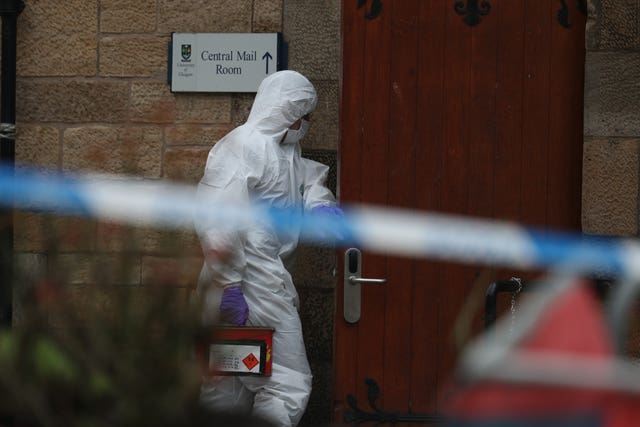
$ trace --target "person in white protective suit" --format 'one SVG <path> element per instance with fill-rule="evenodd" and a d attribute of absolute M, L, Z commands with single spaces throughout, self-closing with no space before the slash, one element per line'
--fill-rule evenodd
<path fill-rule="evenodd" d="M 311 390 L 312 376 L 306 355 L 298 309 L 298 296 L 288 269 L 300 232 L 295 229 L 276 233 L 271 226 L 259 222 L 245 227 L 230 227 L 202 220 L 197 225 L 205 257 L 198 287 L 205 300 L 206 321 L 238 325 L 274 327 L 271 377 L 244 377 L 220 376 L 204 383 L 201 395 L 202 403 L 213 409 L 249 412 L 281 426 L 296 426 L 304 413 Z M 204 174 L 198 187 L 200 209 L 219 209 L 227 204 L 237 206 L 252 203 L 265 203 L 269 206 L 308 212 L 312 210 L 334 215 L 341 215 L 332 192 L 324 186 L 329 167 L 302 157 L 299 142 L 309 127 L 309 115 L 316 108 L 317 96 L 314 87 L 303 75 L 293 71 L 279 71 L 265 78 L 258 89 L 248 120 L 222 138 L 210 151 Z"/>

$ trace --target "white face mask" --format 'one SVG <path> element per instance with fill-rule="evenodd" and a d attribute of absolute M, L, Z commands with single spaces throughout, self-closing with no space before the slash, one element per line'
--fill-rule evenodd
<path fill-rule="evenodd" d="M 309 120 L 302 119 L 299 129 L 295 130 L 291 129 L 288 129 L 284 139 L 283 138 L 283 143 L 295 143 L 301 140 L 305 135 L 309 128 L 310 124 Z"/>

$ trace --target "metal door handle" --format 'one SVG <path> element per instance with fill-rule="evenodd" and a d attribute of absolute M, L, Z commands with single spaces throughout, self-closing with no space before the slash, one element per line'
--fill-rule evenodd
<path fill-rule="evenodd" d="M 350 275 L 352 276 L 349 276 L 348 281 L 352 284 L 360 283 L 361 284 L 382 284 L 386 283 L 386 279 L 361 278 L 354 275 Z"/>
<path fill-rule="evenodd" d="M 350 248 L 345 252 L 343 286 L 344 290 L 343 315 L 346 321 L 350 323 L 355 323 L 360 319 L 361 311 L 361 284 L 382 284 L 386 283 L 386 279 L 361 278 L 361 264 L 362 258 L 360 250 L 356 248 Z"/>

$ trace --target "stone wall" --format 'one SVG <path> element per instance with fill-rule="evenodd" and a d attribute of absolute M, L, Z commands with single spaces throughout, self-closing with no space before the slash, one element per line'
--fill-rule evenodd
<path fill-rule="evenodd" d="M 589 20 L 587 28 L 587 43 L 585 97 L 585 134 L 583 188 L 583 228 L 586 233 L 629 236 L 638 236 L 638 197 L 640 130 L 640 3 L 636 0 L 591 0 L 589 6 Z"/>
<path fill-rule="evenodd" d="M 132 175 L 149 179 L 167 179 L 196 184 L 202 173 L 208 150 L 222 136 L 246 119 L 254 96 L 250 94 L 171 94 L 167 81 L 167 52 L 171 32 L 282 32 L 289 47 L 289 67 L 307 75 L 316 85 L 320 98 L 311 129 L 302 149 L 313 157 L 332 162 L 332 181 L 335 186 L 335 163 L 338 132 L 339 0 L 25 0 L 26 6 L 18 19 L 16 163 L 45 170 L 86 171 Z M 51 275 L 76 287 L 73 294 L 82 300 L 84 287 L 98 282 L 142 287 L 168 281 L 186 290 L 195 283 L 202 261 L 197 237 L 191 232 L 170 232 L 154 229 L 136 229 L 75 218 L 63 218 L 31 213 L 16 213 L 14 249 L 21 276 Z M 325 424 L 330 420 L 333 298 L 335 255 L 332 248 L 302 247 L 294 277 L 301 295 L 303 325 L 314 376 L 314 390 L 303 425 Z M 126 273 L 119 267 L 125 258 L 127 264 Z"/>
<path fill-rule="evenodd" d="M 337 160 L 334 155 L 338 145 L 338 119 L 340 56 L 340 0 L 284 0 L 283 32 L 285 39 L 289 41 L 289 68 L 297 70 L 308 76 L 317 88 L 319 97 L 319 106 L 313 116 L 309 134 L 303 141 L 303 149 L 313 158 L 331 166 L 329 185 L 335 189 Z M 332 411 L 332 370 L 334 298 L 336 258 L 333 248 L 302 247 L 294 276 L 294 280 L 299 290 L 301 302 L 301 314 L 308 354 L 314 376 L 312 396 L 302 424 L 310 425 L 328 424 Z"/>

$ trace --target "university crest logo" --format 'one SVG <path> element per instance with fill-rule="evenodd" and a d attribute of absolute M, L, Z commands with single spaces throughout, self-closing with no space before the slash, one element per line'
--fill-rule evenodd
<path fill-rule="evenodd" d="M 181 49 L 182 62 L 190 62 L 191 54 L 191 45 L 189 44 L 182 44 Z"/>

